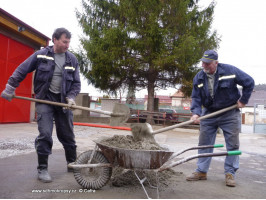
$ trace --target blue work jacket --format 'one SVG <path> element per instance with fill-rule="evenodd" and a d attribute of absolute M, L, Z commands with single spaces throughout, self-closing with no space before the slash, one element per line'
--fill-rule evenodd
<path fill-rule="evenodd" d="M 34 80 L 34 91 L 37 99 L 44 99 L 49 90 L 49 89 L 55 68 L 55 64 L 53 46 L 50 46 L 37 51 L 33 54 L 21 64 L 17 68 L 7 82 L 13 87 L 18 87 L 21 81 L 23 81 L 28 73 L 35 71 Z M 66 55 L 66 60 L 63 66 L 62 76 L 61 95 L 61 102 L 66 103 L 66 97 L 74 99 L 79 94 L 81 86 L 80 79 L 79 71 L 78 62 L 75 56 L 67 50 Z"/>
<path fill-rule="evenodd" d="M 247 104 L 253 90 L 254 86 L 254 82 L 253 78 L 244 72 L 237 68 L 231 65 L 226 64 L 218 63 L 217 70 L 215 76 L 213 92 L 213 99 L 209 93 L 208 84 L 208 78 L 206 74 L 203 70 L 197 73 L 193 80 L 192 101 L 191 110 L 193 114 L 202 115 L 202 107 L 204 107 L 206 112 L 213 112 L 223 108 L 225 108 L 237 103 L 238 100 L 244 104 Z M 237 84 L 243 87 L 242 92 L 242 96 L 237 88 Z"/>

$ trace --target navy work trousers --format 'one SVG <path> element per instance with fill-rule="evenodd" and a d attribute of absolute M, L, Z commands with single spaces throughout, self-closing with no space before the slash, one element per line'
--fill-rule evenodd
<path fill-rule="evenodd" d="M 35 147 L 38 155 L 47 155 L 51 154 L 52 150 L 53 142 L 52 136 L 53 128 L 54 121 L 55 121 L 56 131 L 58 139 L 62 144 L 66 151 L 70 150 L 75 150 L 76 146 L 75 137 L 73 131 L 73 114 L 71 110 L 67 109 L 63 109 L 62 107 L 45 104 L 40 103 L 36 103 L 37 120 L 39 133 L 35 141 Z M 49 92 L 44 100 L 54 101 L 55 102 L 60 102 L 60 98 L 61 98 L 60 94 L 56 94 Z"/>
<path fill-rule="evenodd" d="M 218 116 L 207 119 L 201 120 L 200 127 L 199 146 L 204 145 L 211 145 L 215 144 L 216 137 L 218 126 L 223 130 L 226 146 L 227 151 L 239 150 L 239 135 L 241 127 L 240 113 L 239 109 L 234 109 L 224 113 Z M 233 156 L 226 156 L 224 166 L 225 174 L 228 173 L 235 175 L 235 173 L 239 167 L 239 155 Z M 197 165 L 198 167 L 196 171 L 206 173 L 209 169 L 212 157 L 204 157 L 198 159 Z M 198 154 L 205 153 L 213 153 L 213 147 L 208 149 L 202 149 L 198 150 Z"/>

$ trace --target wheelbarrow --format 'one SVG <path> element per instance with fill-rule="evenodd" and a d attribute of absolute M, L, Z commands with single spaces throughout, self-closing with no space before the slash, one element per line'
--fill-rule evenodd
<path fill-rule="evenodd" d="M 84 152 L 80 154 L 75 162 L 67 166 L 74 169 L 74 176 L 76 180 L 82 187 L 87 189 L 96 190 L 101 188 L 107 184 L 111 177 L 113 168 L 118 166 L 125 169 L 129 169 L 133 170 L 135 175 L 139 181 L 147 197 L 150 198 L 147 191 L 144 186 L 143 182 L 148 181 L 146 177 L 141 180 L 136 171 L 139 170 L 145 171 L 152 170 L 156 173 L 157 186 L 155 187 L 157 190 L 157 196 L 159 199 L 159 191 L 158 172 L 166 170 L 186 162 L 193 159 L 203 157 L 225 156 L 236 155 L 240 155 L 242 151 L 235 151 L 212 153 L 197 154 L 192 156 L 177 160 L 177 156 L 178 156 L 187 151 L 192 150 L 208 148 L 214 148 L 223 147 L 223 145 L 209 145 L 192 147 L 176 152 L 165 150 L 136 150 L 120 148 L 112 146 L 107 145 L 102 143 L 102 139 L 94 141 L 96 144 L 94 149 Z"/>

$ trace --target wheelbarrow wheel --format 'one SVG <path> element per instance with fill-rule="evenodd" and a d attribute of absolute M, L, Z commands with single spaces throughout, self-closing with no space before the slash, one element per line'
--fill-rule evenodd
<path fill-rule="evenodd" d="M 74 172 L 74 176 L 76 180 L 83 188 L 96 190 L 101 188 L 106 185 L 106 184 L 110 179 L 112 172 L 112 168 L 110 167 L 99 167 L 97 168 L 89 168 L 75 169 Z M 76 164 L 88 164 L 88 162 L 93 151 L 91 150 L 89 151 L 83 152 L 83 153 L 79 155 L 75 163 Z M 99 151 L 95 151 L 94 155 L 92 159 L 91 164 L 104 163 L 109 163 L 105 156 Z"/>

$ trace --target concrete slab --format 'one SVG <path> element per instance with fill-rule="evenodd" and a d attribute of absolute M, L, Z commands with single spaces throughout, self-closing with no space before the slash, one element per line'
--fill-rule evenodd
<path fill-rule="evenodd" d="M 34 139 L 38 134 L 36 122 L 26 124 L 0 124 L 0 147 L 1 151 L 0 160 L 0 198 L 21 199 L 25 198 L 29 199 L 33 198 L 37 199 L 42 198 L 62 198 L 66 199 L 71 198 L 116 199 L 139 198 L 147 198 L 140 186 L 114 187 L 110 182 L 101 189 L 96 191 L 84 190 L 76 181 L 72 173 L 67 173 L 66 167 L 66 163 L 62 146 L 58 141 L 54 133 L 54 140 L 53 153 L 49 158 L 49 171 L 54 181 L 51 183 L 42 183 L 37 180 L 37 157 L 34 148 Z M 243 199 L 241 198 L 255 199 L 266 198 L 266 193 L 265 189 L 266 183 L 266 135 L 258 134 L 246 134 L 244 133 L 240 135 L 242 154 L 240 158 L 240 168 L 237 174 L 237 187 L 233 188 L 226 187 L 224 183 L 223 165 L 224 157 L 214 157 L 212 161 L 207 181 L 187 182 L 184 178 L 193 172 L 196 166 L 196 159 L 173 168 L 176 172 L 180 172 L 180 175 L 171 179 L 165 187 L 160 192 L 160 198 L 178 198 L 185 199 L 196 198 L 200 199 L 202 198 Z M 79 153 L 86 151 L 94 147 L 94 140 L 104 136 L 111 136 L 115 134 L 130 134 L 129 131 L 78 126 L 74 127 Z M 170 148 L 177 151 L 192 146 L 197 146 L 198 138 L 198 131 L 186 131 L 179 129 L 156 135 L 156 140 L 160 143 L 168 145 Z M 218 134 L 216 142 L 224 144 L 223 134 Z M 186 157 L 198 153 L 195 151 L 190 151 L 180 156 L 180 158 Z M 152 198 L 157 198 L 156 190 L 147 189 Z M 214 151 L 225 151 L 225 148 L 221 148 Z M 161 127 L 153 127 L 156 129 Z"/>

